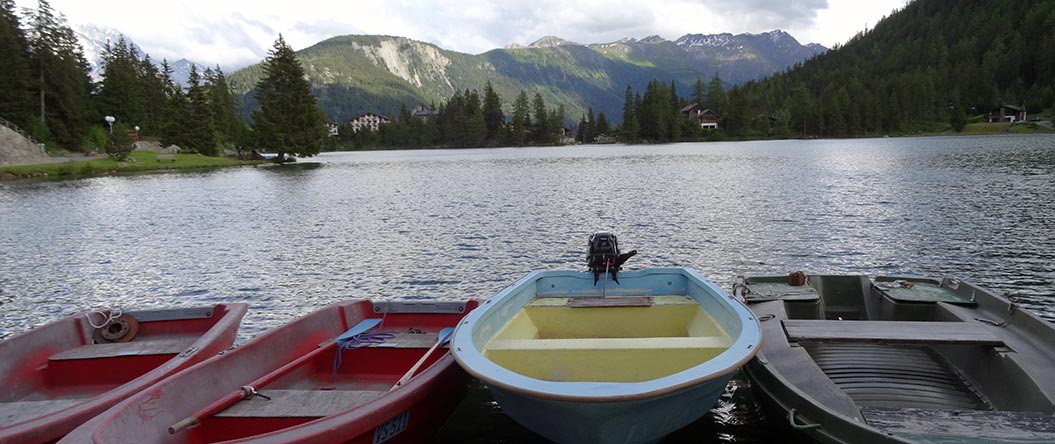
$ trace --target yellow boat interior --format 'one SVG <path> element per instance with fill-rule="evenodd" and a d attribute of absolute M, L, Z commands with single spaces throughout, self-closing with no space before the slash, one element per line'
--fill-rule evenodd
<path fill-rule="evenodd" d="M 484 347 L 484 355 L 493 362 L 511 371 L 536 379 L 559 382 L 641 382 L 668 376 L 703 363 L 729 348 L 733 341 L 727 331 L 692 298 L 682 295 L 658 295 L 654 296 L 622 296 L 602 298 L 537 297 L 512 317 Z"/>

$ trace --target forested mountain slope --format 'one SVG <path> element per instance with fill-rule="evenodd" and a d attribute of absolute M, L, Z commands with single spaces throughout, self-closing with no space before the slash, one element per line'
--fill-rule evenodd
<path fill-rule="evenodd" d="M 340 122 L 361 113 L 372 112 L 393 115 L 404 105 L 411 108 L 445 102 L 455 91 L 478 90 L 489 80 L 501 97 L 506 111 L 510 111 L 511 103 L 521 90 L 541 94 L 547 103 L 564 106 L 569 116 L 577 117 L 589 107 L 614 115 L 619 114 L 627 84 L 641 89 L 651 80 L 673 81 L 686 89 L 700 77 L 708 80 L 718 72 L 728 84 L 737 84 L 776 72 L 826 49 L 818 45 L 803 46 L 782 30 L 759 34 L 687 35 L 674 42 L 657 37 L 584 46 L 548 36 L 528 46 L 497 49 L 477 55 L 448 51 L 431 44 L 402 37 L 380 36 L 338 36 L 297 52 L 322 107 L 331 120 Z M 253 107 L 251 90 L 262 74 L 259 64 L 231 74 L 231 80 L 238 92 L 247 95 L 246 107 Z"/>
<path fill-rule="evenodd" d="M 726 133 L 747 137 L 776 134 L 823 137 L 907 132 L 932 129 L 959 117 L 985 114 L 998 104 L 1024 105 L 1033 113 L 1052 107 L 1055 100 L 1055 1 L 997 2 L 974 0 L 917 0 L 846 43 L 789 70 L 761 81 L 750 82 L 730 92 L 722 117 Z"/>

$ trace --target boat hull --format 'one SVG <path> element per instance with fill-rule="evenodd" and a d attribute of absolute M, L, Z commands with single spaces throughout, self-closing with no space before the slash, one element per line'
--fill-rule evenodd
<path fill-rule="evenodd" d="M 758 323 L 746 307 L 690 269 L 666 268 L 620 273 L 620 281 L 594 285 L 592 274 L 567 271 L 532 272 L 482 305 L 461 323 L 453 339 L 455 357 L 460 365 L 485 384 L 506 414 L 529 429 L 557 443 L 652 443 L 704 416 L 715 404 L 737 369 L 754 355 L 762 338 Z"/>
<path fill-rule="evenodd" d="M 333 304 L 266 333 L 222 355 L 209 359 L 160 383 L 118 405 L 73 431 L 61 443 L 188 443 L 241 442 L 268 443 L 414 443 L 423 441 L 440 427 L 468 391 L 470 379 L 456 364 L 445 348 L 435 346 L 440 328 L 452 326 L 477 303 L 425 303 L 398 305 L 394 302 L 374 304 L 366 300 L 349 300 Z M 393 334 L 380 343 L 363 343 L 361 347 L 342 351 L 338 360 L 334 339 L 354 326 L 370 319 L 382 321 L 379 332 Z M 229 403 L 218 401 L 226 394 L 234 393 L 251 384 L 261 395 Z M 394 389 L 395 383 L 419 360 L 424 364 L 405 385 Z M 167 429 L 192 416 L 197 418 L 197 425 L 172 433 Z"/>
<path fill-rule="evenodd" d="M 561 443 L 594 443 L 603 444 L 626 443 L 650 443 L 657 442 L 667 435 L 703 417 L 717 402 L 733 375 L 731 372 L 701 384 L 658 397 L 637 400 L 589 403 L 541 398 L 489 385 L 489 390 L 504 412 L 520 424 L 551 441 Z"/>
<path fill-rule="evenodd" d="M 160 380 L 222 351 L 234 343 L 239 324 L 247 309 L 247 304 L 233 303 L 193 309 L 154 310 L 129 313 L 139 316 L 138 330 L 130 342 L 91 344 L 98 331 L 87 322 L 86 314 L 75 315 L 38 328 L 0 343 L 0 356 L 4 356 L 0 369 L 3 391 L 0 397 L 0 443 L 32 443 L 53 442 L 98 414 Z"/>
<path fill-rule="evenodd" d="M 740 278 L 735 288 L 761 320 L 765 339 L 757 356 L 744 367 L 759 400 L 795 429 L 817 441 L 826 443 L 1035 442 L 1055 442 L 1055 379 L 1049 371 L 1055 364 L 1055 327 L 1004 298 L 967 283 L 947 278 L 876 277 L 874 281 L 865 276 L 809 275 L 807 285 L 790 285 L 786 276 Z"/>

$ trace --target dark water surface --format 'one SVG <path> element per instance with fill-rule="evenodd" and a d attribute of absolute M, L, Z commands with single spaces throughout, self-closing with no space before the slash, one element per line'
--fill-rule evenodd
<path fill-rule="evenodd" d="M 113 307 L 162 307 L 246 300 L 251 306 L 240 333 L 241 342 L 327 303 L 350 297 L 447 299 L 486 298 L 533 269 L 583 268 L 587 235 L 600 229 L 616 232 L 623 248 L 640 251 L 626 267 L 690 266 L 728 290 L 737 274 L 775 274 L 800 269 L 815 273 L 952 275 L 1006 294 L 1050 320 L 1055 318 L 1055 136 L 1046 135 L 685 144 L 671 145 L 331 153 L 293 165 L 0 185 L 0 338 L 72 312 Z M 764 427 L 744 381 L 739 377 L 713 413 L 669 442 L 764 442 L 783 432 Z M 502 415 L 483 391 L 477 389 L 440 440 L 444 442 L 536 442 Z"/>

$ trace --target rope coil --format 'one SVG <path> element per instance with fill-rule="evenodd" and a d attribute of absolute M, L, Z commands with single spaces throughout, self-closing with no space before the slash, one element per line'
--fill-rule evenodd
<path fill-rule="evenodd" d="M 85 316 L 90 326 L 96 329 L 102 329 L 123 315 L 123 310 L 120 308 L 110 309 L 108 315 L 106 310 L 93 311 L 85 313 Z M 103 317 L 103 322 L 97 326 L 92 319 L 92 314 L 98 314 Z"/>

